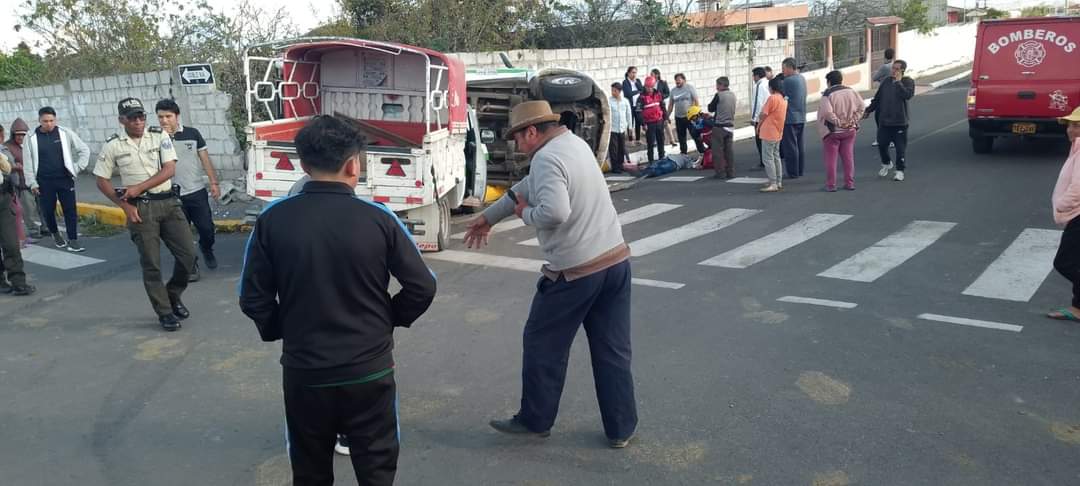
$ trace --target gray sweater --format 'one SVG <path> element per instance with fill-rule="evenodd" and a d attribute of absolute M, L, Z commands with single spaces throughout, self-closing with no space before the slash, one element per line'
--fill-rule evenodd
<path fill-rule="evenodd" d="M 524 198 L 530 206 L 523 211 L 523 221 L 536 229 L 540 247 L 552 271 L 561 271 L 573 268 L 589 262 L 624 243 L 621 227 L 603 175 L 589 146 L 585 141 L 569 132 L 565 132 L 551 139 L 533 155 L 530 164 L 530 174 L 512 188 L 519 199 Z M 486 221 L 492 225 L 514 214 L 515 203 L 508 197 L 503 197 L 483 212 Z"/>
<path fill-rule="evenodd" d="M 801 74 L 796 73 L 790 76 L 784 76 L 783 83 L 784 94 L 788 101 L 785 125 L 800 124 L 806 124 L 806 101 L 807 95 L 806 82 L 804 78 Z"/>

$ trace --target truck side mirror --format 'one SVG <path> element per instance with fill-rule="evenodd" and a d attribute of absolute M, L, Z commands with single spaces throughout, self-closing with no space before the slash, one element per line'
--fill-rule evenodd
<path fill-rule="evenodd" d="M 489 144 L 493 143 L 496 139 L 494 131 L 489 129 L 481 130 L 481 134 L 480 138 L 482 143 Z"/>

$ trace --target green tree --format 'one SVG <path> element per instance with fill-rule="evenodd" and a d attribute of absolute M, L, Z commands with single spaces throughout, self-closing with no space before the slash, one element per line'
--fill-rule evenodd
<path fill-rule="evenodd" d="M 927 0 L 890 0 L 889 5 L 889 11 L 890 15 L 898 16 L 904 19 L 904 23 L 900 27 L 905 30 L 917 30 L 921 33 L 930 33 L 936 26 L 929 20 L 929 5 Z"/>
<path fill-rule="evenodd" d="M 1042 17 L 1052 15 L 1054 12 L 1054 8 L 1044 4 L 1042 5 L 1038 5 L 1026 7 L 1021 10 L 1021 17 Z"/>
<path fill-rule="evenodd" d="M 989 8 L 986 12 L 985 19 L 1002 19 L 1009 18 L 1009 13 L 1005 11 L 993 8 Z"/>
<path fill-rule="evenodd" d="M 29 46 L 21 42 L 10 54 L 0 52 L 0 90 L 12 89 L 39 85 L 43 81 L 45 73 L 45 65 L 41 57 L 31 53 Z"/>

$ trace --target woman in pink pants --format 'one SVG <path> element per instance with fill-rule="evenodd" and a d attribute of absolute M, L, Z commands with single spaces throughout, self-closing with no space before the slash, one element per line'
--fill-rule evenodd
<path fill-rule="evenodd" d="M 861 96 L 853 89 L 842 84 L 842 73 L 834 70 L 825 75 L 829 86 L 823 94 L 818 110 L 818 129 L 823 140 L 824 160 L 826 175 L 825 192 L 836 192 L 837 160 L 838 156 L 842 160 L 845 179 L 844 188 L 848 190 L 854 190 L 854 144 L 859 124 L 865 109 Z"/>

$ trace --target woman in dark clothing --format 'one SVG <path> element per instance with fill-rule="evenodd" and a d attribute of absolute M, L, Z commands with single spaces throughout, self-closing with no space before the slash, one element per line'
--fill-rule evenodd
<path fill-rule="evenodd" d="M 637 109 L 638 105 L 637 101 L 638 97 L 644 88 L 641 80 L 637 78 L 637 68 L 631 65 L 626 72 L 622 87 L 624 96 L 630 103 L 634 110 L 633 115 L 633 129 L 631 141 L 640 141 L 641 134 L 640 134 L 643 123 L 641 111 Z"/>

